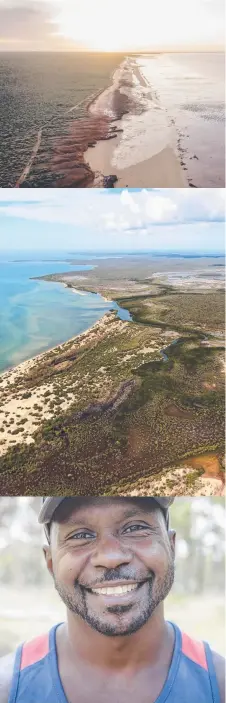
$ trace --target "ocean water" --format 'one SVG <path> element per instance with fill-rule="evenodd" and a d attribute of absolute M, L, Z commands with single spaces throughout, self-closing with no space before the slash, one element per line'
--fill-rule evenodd
<path fill-rule="evenodd" d="M 169 145 L 177 151 L 189 184 L 198 187 L 224 187 L 225 179 L 225 109 L 224 105 L 225 97 L 224 83 L 225 79 L 224 53 L 193 53 L 181 54 L 163 54 L 143 55 L 129 60 L 132 71 L 132 82 L 129 93 L 145 108 L 143 112 L 124 116 L 122 120 L 123 134 L 114 154 L 113 164 L 120 169 L 140 162 L 153 156 Z M 143 85 L 138 82 L 137 67 L 143 78 Z M 125 74 L 129 64 L 125 62 Z"/>
<path fill-rule="evenodd" d="M 64 256 L 63 252 L 38 253 L 30 252 L 0 252 L 0 297 L 1 301 L 0 320 L 0 372 L 12 367 L 29 358 L 67 340 L 72 336 L 82 333 L 97 321 L 111 308 L 116 309 L 121 319 L 129 319 L 128 311 L 120 310 L 116 303 L 104 301 L 101 295 L 88 293 L 79 294 L 59 283 L 31 280 L 30 277 L 68 271 L 79 271 L 90 270 L 94 267 L 91 263 L 86 265 L 71 265 L 66 262 L 68 251 Z M 81 258 L 89 260 L 84 254 Z"/>
<path fill-rule="evenodd" d="M 42 136 L 42 147 L 45 152 L 51 154 L 52 142 L 56 137 L 66 133 L 69 121 L 84 117 L 88 104 L 92 97 L 109 85 L 113 73 L 122 60 L 122 56 L 118 54 L 60 53 L 5 53 L 1 52 L 0 60 L 0 187 L 13 187 L 28 162 L 37 139 L 39 130 L 43 127 Z M 43 185 L 47 186 L 51 184 L 51 174 L 47 173 Z M 32 185 L 36 185 L 35 179 Z"/>

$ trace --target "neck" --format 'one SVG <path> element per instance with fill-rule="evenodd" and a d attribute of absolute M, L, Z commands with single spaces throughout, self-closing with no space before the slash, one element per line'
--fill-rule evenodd
<path fill-rule="evenodd" d="M 135 633 L 125 636 L 108 636 L 100 634 L 96 631 L 79 617 L 70 612 L 67 615 L 67 624 L 65 632 L 66 642 L 66 646 L 71 659 L 85 661 L 91 666 L 119 670 L 130 668 L 133 669 L 145 666 L 145 664 L 155 664 L 163 650 L 168 646 L 172 639 L 172 633 L 164 618 L 163 604 L 159 604 L 149 621 Z"/>

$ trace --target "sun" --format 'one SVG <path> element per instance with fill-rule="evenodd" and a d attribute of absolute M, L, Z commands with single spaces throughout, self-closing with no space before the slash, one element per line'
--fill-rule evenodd
<path fill-rule="evenodd" d="M 60 34 L 66 38 L 75 42 L 84 48 L 96 51 L 105 52 L 123 51 L 126 48 L 124 38 L 117 35 L 115 36 L 113 30 L 104 31 L 102 27 L 96 23 L 94 27 L 90 30 L 87 26 L 84 31 L 78 32 L 78 27 L 74 28 L 71 18 L 65 18 L 61 23 L 61 29 Z"/>
<path fill-rule="evenodd" d="M 123 51 L 136 49 L 149 44 L 151 39 L 152 31 L 150 23 L 145 21 L 142 13 L 131 11 L 131 3 L 126 0 L 114 0 L 114 3 L 109 0 L 86 0 L 86 2 L 74 1 L 73 5 L 69 0 L 65 0 L 63 8 L 55 21 L 59 28 L 59 34 L 65 38 L 73 41 L 78 45 L 86 49 L 102 51 Z M 143 0 L 146 4 L 147 0 Z"/>
<path fill-rule="evenodd" d="M 204 39 L 204 35 L 208 33 L 208 17 L 203 8 L 208 4 L 202 0 L 171 0 L 103 0 L 58 0 L 58 4 L 61 8 L 57 17 L 52 21 L 57 29 L 57 34 L 74 43 L 76 47 L 89 50 L 106 51 L 136 51 L 167 46 L 187 45 Z"/>
<path fill-rule="evenodd" d="M 84 20 L 81 14 L 78 22 L 71 12 L 69 16 L 64 11 L 59 19 L 60 33 L 63 36 L 79 44 L 88 49 L 103 51 L 122 51 L 127 48 L 127 45 L 131 45 L 131 36 L 129 42 L 126 40 L 124 27 L 120 26 L 115 17 L 109 20 L 109 13 L 106 17 L 106 10 L 103 12 L 92 13 L 92 20 L 87 24 L 87 14 Z"/>

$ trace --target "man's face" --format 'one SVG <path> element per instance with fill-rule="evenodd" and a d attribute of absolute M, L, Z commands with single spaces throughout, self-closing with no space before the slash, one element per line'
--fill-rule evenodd
<path fill-rule="evenodd" d="M 161 601 L 167 596 L 173 584 L 174 572 L 174 557 L 173 534 L 167 533 L 165 521 L 160 509 L 156 508 L 151 509 L 145 500 L 120 498 L 75 499 L 71 513 L 61 523 L 53 522 L 51 530 L 51 545 L 47 552 L 47 564 L 53 575 L 56 588 L 60 596 L 69 610 L 78 615 L 100 633 L 110 636 L 121 635 L 128 635 L 136 631 L 145 624 Z"/>

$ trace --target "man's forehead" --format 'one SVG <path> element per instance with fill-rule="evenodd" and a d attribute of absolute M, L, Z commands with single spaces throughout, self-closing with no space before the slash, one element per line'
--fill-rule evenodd
<path fill-rule="evenodd" d="M 158 512 L 163 515 L 161 509 L 153 499 L 149 498 L 135 498 L 121 496 L 123 497 L 81 498 L 72 498 L 65 499 L 55 512 L 52 522 L 66 524 L 82 523 L 85 519 L 90 521 L 93 519 L 99 521 L 102 516 L 111 516 L 111 521 L 113 522 L 119 519 L 124 519 L 132 517 L 142 513 L 150 518 Z"/>

